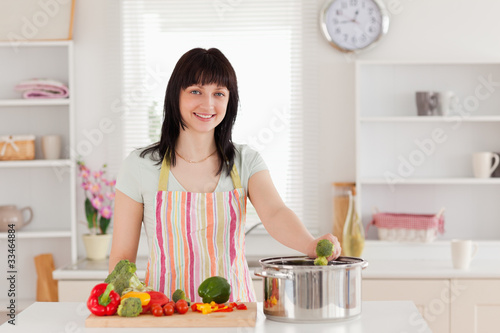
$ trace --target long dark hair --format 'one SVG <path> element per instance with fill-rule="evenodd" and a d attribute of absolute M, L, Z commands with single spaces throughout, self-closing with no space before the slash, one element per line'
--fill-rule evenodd
<path fill-rule="evenodd" d="M 175 166 L 176 160 L 175 146 L 181 130 L 187 126 L 183 121 L 180 113 L 179 100 L 181 90 L 193 85 L 216 84 L 229 90 L 229 98 L 226 113 L 224 119 L 215 129 L 214 135 L 220 164 L 217 175 L 225 169 L 229 175 L 234 163 L 235 149 L 232 139 L 232 129 L 236 119 L 239 100 L 236 75 L 231 64 L 221 51 L 215 48 L 206 49 L 196 48 L 185 53 L 178 61 L 169 80 L 166 90 L 164 106 L 164 120 L 162 125 L 160 141 L 149 146 L 140 153 L 141 158 L 151 153 L 151 158 L 161 164 L 164 156 L 168 157 L 171 164 Z"/>

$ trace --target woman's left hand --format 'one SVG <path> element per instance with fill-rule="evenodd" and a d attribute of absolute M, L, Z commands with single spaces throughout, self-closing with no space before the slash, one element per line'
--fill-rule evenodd
<path fill-rule="evenodd" d="M 309 244 L 308 248 L 307 255 L 312 258 L 316 258 L 317 256 L 316 251 L 316 247 L 318 242 L 323 239 L 327 239 L 329 240 L 334 244 L 333 255 L 327 258 L 328 260 L 329 261 L 334 260 L 340 256 L 341 251 L 341 247 L 337 237 L 330 233 L 328 233 L 316 239 Z"/>

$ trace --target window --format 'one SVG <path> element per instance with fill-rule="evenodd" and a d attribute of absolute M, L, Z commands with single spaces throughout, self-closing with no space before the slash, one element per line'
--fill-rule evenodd
<path fill-rule="evenodd" d="M 272 0 L 233 1 L 179 0 L 164 1 L 142 0 L 123 0 L 122 8 L 123 91 L 129 97 L 127 110 L 123 116 L 121 148 L 123 159 L 134 148 L 143 147 L 159 139 L 164 95 L 167 82 L 175 64 L 182 54 L 194 47 L 219 48 L 231 62 L 237 74 L 240 94 L 240 107 L 233 134 L 234 142 L 247 144 L 260 152 L 269 167 L 274 183 L 287 204 L 314 233 L 317 222 L 317 193 L 316 168 L 317 150 L 316 112 L 315 48 L 317 35 L 317 15 L 315 2 L 308 1 Z M 248 226 L 258 222 L 258 218 L 250 204 L 247 219 Z"/>

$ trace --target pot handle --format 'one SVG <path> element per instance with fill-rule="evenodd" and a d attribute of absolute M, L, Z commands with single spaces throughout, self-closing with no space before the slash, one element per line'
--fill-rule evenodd
<path fill-rule="evenodd" d="M 293 279 L 293 274 L 289 272 L 290 273 L 284 273 L 280 271 L 274 271 L 264 270 L 261 268 L 259 268 L 254 270 L 254 274 L 261 277 L 268 278 L 288 279 L 290 280 Z"/>

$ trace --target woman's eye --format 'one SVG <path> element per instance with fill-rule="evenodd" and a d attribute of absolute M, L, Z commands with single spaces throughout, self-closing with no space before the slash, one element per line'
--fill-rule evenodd
<path fill-rule="evenodd" d="M 225 94 L 221 92 L 219 92 L 215 94 L 216 96 L 223 97 L 225 96 Z"/>
<path fill-rule="evenodd" d="M 200 94 L 200 91 L 196 90 L 193 90 L 189 93 L 194 94 Z"/>

